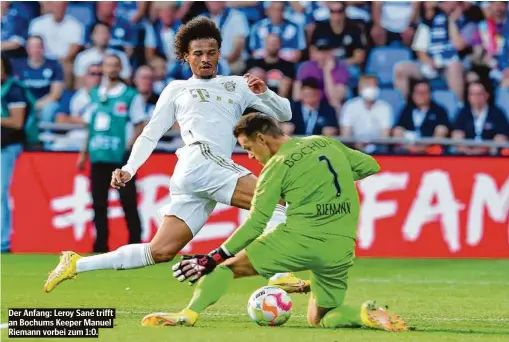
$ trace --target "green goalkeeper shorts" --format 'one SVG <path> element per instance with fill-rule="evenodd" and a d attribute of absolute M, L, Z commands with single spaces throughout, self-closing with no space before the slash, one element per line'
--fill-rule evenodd
<path fill-rule="evenodd" d="M 307 270 L 311 271 L 311 291 L 318 307 L 331 308 L 338 307 L 343 303 L 347 288 L 348 272 L 353 263 L 355 256 L 355 242 L 352 238 L 346 237 L 330 236 L 326 238 L 307 237 L 293 233 L 285 225 L 281 225 L 277 229 L 258 238 L 246 248 L 246 253 L 255 270 L 263 277 L 268 278 L 277 273 L 286 272 L 294 272 Z"/>

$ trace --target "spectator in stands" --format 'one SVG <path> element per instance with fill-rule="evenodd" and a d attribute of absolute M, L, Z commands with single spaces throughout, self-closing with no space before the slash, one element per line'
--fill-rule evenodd
<path fill-rule="evenodd" d="M 384 2 L 375 0 L 372 4 L 372 13 L 373 25 L 370 32 L 371 37 L 375 46 L 384 46 L 389 45 L 394 42 L 400 42 L 406 46 L 410 46 L 419 20 L 419 2 L 401 1 Z"/>
<path fill-rule="evenodd" d="M 482 1 L 459 1 L 457 4 L 463 8 L 463 12 L 465 19 L 469 22 L 475 23 L 476 25 L 485 19 L 485 16 L 481 7 L 479 6 L 485 6 L 489 1 L 486 2 Z"/>
<path fill-rule="evenodd" d="M 88 125 L 88 137 L 78 159 L 78 168 L 83 169 L 87 156 L 90 155 L 91 169 L 90 176 L 94 215 L 94 222 L 96 229 L 96 240 L 93 247 L 94 252 L 108 252 L 108 220 L 107 216 L 108 204 L 108 193 L 112 172 L 117 168 L 121 168 L 128 156 L 126 149 L 130 150 L 136 138 L 141 134 L 145 119 L 143 97 L 134 89 L 124 84 L 120 78 L 122 63 L 118 55 L 110 54 L 105 56 L 103 64 L 104 79 L 100 86 L 92 90 L 90 94 L 92 104 L 85 114 L 84 118 Z M 136 182 L 131 185 L 128 184 L 119 191 L 120 199 L 124 212 L 129 234 L 128 243 L 139 243 L 141 238 L 141 223 L 137 207 L 137 201 Z M 127 143 L 126 128 L 129 122 L 134 126 L 134 134 Z"/>
<path fill-rule="evenodd" d="M 159 95 L 154 93 L 153 89 L 154 73 L 151 67 L 145 65 L 141 66 L 136 70 L 134 78 L 134 84 L 138 92 L 144 99 L 144 114 L 147 119 L 146 120 L 152 116 L 152 113 L 156 103 L 159 98 Z"/>
<path fill-rule="evenodd" d="M 248 73 L 260 79 L 267 84 L 267 74 L 265 70 L 259 67 L 252 67 L 247 70 Z"/>
<path fill-rule="evenodd" d="M 260 2 L 262 1 L 228 1 L 226 5 L 230 8 L 234 8 L 243 13 L 248 21 L 250 27 L 256 22 L 262 19 L 263 15 L 263 7 L 265 3 Z"/>
<path fill-rule="evenodd" d="M 7 7 L 16 9 L 19 15 L 24 18 L 26 27 L 25 26 L 25 30 L 28 30 L 28 26 L 30 21 L 35 18 L 41 15 L 41 4 L 44 1 L 16 1 L 12 2 L 10 1 L 6 1 L 12 5 Z M 3 10 L 2 13 L 6 13 Z"/>
<path fill-rule="evenodd" d="M 155 73 L 151 67 L 146 65 L 138 68 L 136 71 L 134 78 L 134 84 L 136 88 L 140 95 L 141 94 L 144 99 L 145 104 L 144 107 L 144 114 L 147 121 L 151 118 L 154 109 L 157 102 L 159 98 L 159 94 L 154 92 L 154 77 Z M 163 136 L 160 142 L 167 143 L 172 142 L 172 141 L 177 143 L 182 140 L 176 141 L 173 137 Z M 170 130 L 175 132 L 179 132 L 179 127 L 178 123 L 175 123 Z"/>
<path fill-rule="evenodd" d="M 252 27 L 249 39 L 249 47 L 255 58 L 263 58 L 266 52 L 265 47 L 265 39 L 268 34 L 274 34 L 280 37 L 281 41 L 281 47 L 279 53 L 279 57 L 290 62 L 296 62 L 300 61 L 302 55 L 301 51 L 306 48 L 306 41 L 303 28 L 292 22 L 283 18 L 285 3 L 278 1 L 272 1 L 266 9 L 266 12 L 268 17 L 259 21 Z"/>
<path fill-rule="evenodd" d="M 489 3 L 490 11 L 491 16 L 479 23 L 473 39 L 474 57 L 474 64 L 472 69 L 480 78 L 484 82 L 488 82 L 490 78 L 496 81 L 501 81 L 503 76 L 502 70 L 505 65 L 509 63 L 507 60 L 508 56 L 504 56 L 504 46 L 505 40 L 509 40 L 509 30 L 508 7 L 507 2 L 501 1 L 494 1 Z"/>
<path fill-rule="evenodd" d="M 315 45 L 319 40 L 327 39 L 332 46 L 335 58 L 340 60 L 348 66 L 348 70 L 351 78 L 356 82 L 360 74 L 360 67 L 364 62 L 365 58 L 366 40 L 364 33 L 359 28 L 352 20 L 347 18 L 345 13 L 346 7 L 343 2 L 332 2 L 327 3 L 330 13 L 330 20 L 317 23 L 311 39 L 311 44 Z M 313 52 L 311 52 L 311 59 L 313 59 Z"/>
<path fill-rule="evenodd" d="M 365 139 L 368 140 L 389 137 L 394 115 L 392 108 L 389 103 L 378 98 L 379 93 L 378 80 L 376 76 L 366 75 L 360 78 L 358 87 L 360 96 L 352 99 L 346 102 L 341 111 L 340 120 L 341 136 L 347 138 Z M 375 144 L 356 143 L 353 147 L 370 153 L 374 152 L 378 149 Z"/>
<path fill-rule="evenodd" d="M 372 22 L 372 11 L 371 7 L 373 3 L 368 1 L 347 1 L 346 14 L 348 18 L 358 24 L 358 25 L 366 34 L 366 27 L 370 26 Z"/>
<path fill-rule="evenodd" d="M 2 16 L 1 23 L 1 50 L 4 55 L 11 58 L 20 55 L 20 51 L 25 45 L 25 41 L 27 34 L 27 30 L 28 24 L 24 17 L 20 14 L 18 10 L 12 7 L 10 1 L 1 1 L 1 12 Z"/>
<path fill-rule="evenodd" d="M 246 67 L 247 72 L 252 73 L 250 70 L 254 68 L 259 68 L 263 70 L 265 75 L 264 80 L 268 87 L 282 97 L 290 97 L 292 84 L 295 77 L 295 68 L 293 64 L 279 57 L 278 55 L 281 45 L 281 41 L 278 35 L 274 34 L 268 34 L 265 38 L 265 48 L 264 57 L 254 58 L 247 60 Z"/>
<path fill-rule="evenodd" d="M 451 125 L 446 110 L 431 99 L 431 88 L 428 80 L 422 80 L 412 81 L 411 90 L 407 100 L 407 104 L 402 110 L 393 130 L 393 137 L 406 138 L 410 140 L 417 140 L 422 137 L 445 138 L 449 135 Z M 435 145 L 430 148 L 427 145 L 411 144 L 400 149 L 413 153 L 423 153 L 427 151 L 431 153 L 436 149 Z"/>
<path fill-rule="evenodd" d="M 420 7 L 419 11 L 420 17 L 420 23 L 424 23 L 429 26 L 433 19 L 437 11 L 436 3 L 433 1 L 423 1 L 425 2 L 420 2 Z"/>
<path fill-rule="evenodd" d="M 98 1 L 96 4 L 96 16 L 97 20 L 96 23 L 100 22 L 106 24 L 110 27 L 110 38 L 108 44 L 109 48 L 122 51 L 129 57 L 133 57 L 134 48 L 137 43 L 137 30 L 135 25 L 121 17 L 117 16 L 115 12 L 118 4 L 114 1 Z M 87 30 L 85 40 L 87 46 L 91 45 L 93 40 L 92 35 L 96 25 L 93 25 Z"/>
<path fill-rule="evenodd" d="M 315 135 L 313 134 L 332 136 L 336 136 L 338 132 L 338 127 L 335 109 L 321 98 L 321 94 L 319 80 L 311 78 L 307 78 L 302 81 L 302 100 L 298 102 L 292 103 L 292 111 L 293 115 L 291 121 L 282 124 L 282 127 L 286 134 L 291 135 Z"/>
<path fill-rule="evenodd" d="M 346 65 L 334 58 L 333 51 L 334 47 L 328 38 L 319 38 L 311 48 L 312 60 L 304 62 L 299 69 L 293 89 L 293 99 L 297 101 L 301 100 L 301 83 L 304 78 L 315 78 L 319 80 L 320 86 L 322 93 L 322 98 L 326 100 L 338 111 L 346 94 L 349 74 Z"/>
<path fill-rule="evenodd" d="M 329 8 L 327 7 L 327 3 L 324 1 L 311 1 L 306 3 L 302 2 L 302 6 L 305 8 L 305 12 L 307 17 L 307 24 L 314 28 L 315 23 L 328 20 L 330 16 Z"/>
<path fill-rule="evenodd" d="M 296 24 L 303 29 L 307 40 L 309 38 L 312 31 L 309 30 L 309 18 L 306 12 L 308 8 L 312 2 L 288 1 L 290 2 L 285 2 L 284 18 Z M 264 5 L 266 4 L 268 2 L 265 2 Z"/>
<path fill-rule="evenodd" d="M 73 62 L 77 54 L 81 48 L 84 30 L 82 24 L 73 17 L 66 14 L 68 1 L 58 1 L 56 2 L 49 2 L 44 5 L 50 13 L 41 16 L 31 21 L 29 28 L 29 35 L 34 36 L 34 35 L 41 36 L 44 42 L 46 57 L 49 58 L 59 60 L 63 68 L 66 87 L 72 89 L 73 82 Z"/>
<path fill-rule="evenodd" d="M 335 6 L 340 2 L 345 8 L 346 17 L 356 24 L 365 33 L 367 24 L 368 26 L 371 22 L 371 2 L 363 1 L 350 1 L 346 2 L 330 1 L 314 1 L 306 3 L 306 11 L 308 15 L 308 24 L 322 22 L 329 20 L 332 12 L 331 9 L 331 5 Z"/>
<path fill-rule="evenodd" d="M 503 51 L 500 60 L 500 69 L 503 70 L 500 84 L 500 88 L 509 88 L 509 39 L 505 39 Z M 505 36 L 509 37 L 509 33 Z"/>
<path fill-rule="evenodd" d="M 205 4 L 209 12 L 205 14 L 213 20 L 220 29 L 222 37 L 221 58 L 226 60 L 233 74 L 238 74 L 245 69 L 245 61 L 248 57 L 245 47 L 247 38 L 249 34 L 249 29 L 248 22 L 244 14 L 237 10 L 226 7 L 226 2 L 214 1 L 207 1 Z"/>
<path fill-rule="evenodd" d="M 16 77 L 30 90 L 37 100 L 35 104 L 41 122 L 53 122 L 56 113 L 59 107 L 59 102 L 64 88 L 62 68 L 58 61 L 51 59 L 45 57 L 45 49 L 43 39 L 39 36 L 32 36 L 28 38 L 26 46 L 28 57 L 20 60 L 14 64 L 14 72 Z"/>
<path fill-rule="evenodd" d="M 79 88 L 83 87 L 83 79 L 89 66 L 95 64 L 101 64 L 105 55 L 110 54 L 115 54 L 122 60 L 122 70 L 120 74 L 121 78 L 127 81 L 130 79 L 132 73 L 129 59 L 124 52 L 114 49 L 108 48 L 108 43 L 110 40 L 110 28 L 106 23 L 98 22 L 94 24 L 92 31 L 92 37 L 93 46 L 79 53 L 76 59 L 74 67 L 74 71 L 76 78 L 76 84 L 75 88 Z"/>
<path fill-rule="evenodd" d="M 448 87 L 455 92 L 459 100 L 463 103 L 465 77 L 463 64 L 460 59 L 460 52 L 469 47 L 475 30 L 475 24 L 467 22 L 462 13 L 462 6 L 452 1 L 441 1 L 433 19 L 429 23 L 423 22 L 419 25 L 412 45 L 413 49 L 417 54 L 420 63 L 408 62 L 403 62 L 395 66 L 395 87 L 399 89 L 404 96 L 408 95 L 409 82 L 410 78 L 423 78 L 434 79 L 443 75 L 447 82 Z"/>
<path fill-rule="evenodd" d="M 56 122 L 61 123 L 84 124 L 85 122 L 83 116 L 90 104 L 91 100 L 89 95 L 91 90 L 99 85 L 103 76 L 101 64 L 92 64 L 88 66 L 86 74 L 83 77 L 83 87 L 73 94 L 69 102 L 69 108 L 62 108 L 60 112 L 56 117 Z"/>
<path fill-rule="evenodd" d="M 150 27 L 147 31 L 145 38 L 146 54 L 146 60 L 149 61 L 153 58 L 154 54 L 163 57 L 168 61 L 176 61 L 174 49 L 174 37 L 181 23 L 176 17 L 177 7 L 174 2 L 156 2 L 152 5 L 158 8 L 158 18 Z"/>
<path fill-rule="evenodd" d="M 121 18 L 133 24 L 137 24 L 146 16 L 150 2 L 148 1 L 117 1 L 116 15 Z"/>
<path fill-rule="evenodd" d="M 458 112 L 454 125 L 454 130 L 452 134 L 452 139 L 473 139 L 479 141 L 492 140 L 496 142 L 504 142 L 508 141 L 509 133 L 509 124 L 505 115 L 499 107 L 489 104 L 489 95 L 484 85 L 480 82 L 476 81 L 469 84 L 467 88 L 467 98 L 468 104 Z M 462 145 L 457 145 L 457 151 L 461 153 L 470 155 L 483 154 L 487 153 L 489 149 L 482 147 L 469 147 Z"/>
<path fill-rule="evenodd" d="M 17 83 L 12 76 L 12 68 L 7 58 L 2 54 L 1 61 L 1 104 L 2 108 L 0 121 L 1 125 L 1 210 L 1 253 L 10 252 L 10 237 L 12 225 L 9 201 L 10 196 L 9 192 L 15 165 L 17 159 L 22 150 L 25 139 L 24 127 L 29 111 L 29 105 L 25 91 L 21 84 Z"/>
<path fill-rule="evenodd" d="M 168 69 L 166 61 L 162 57 L 156 56 L 150 60 L 149 65 L 152 68 L 154 80 L 153 81 L 153 88 L 155 93 L 159 95 L 167 84 L 168 83 L 175 78 L 168 77 L 169 73 L 168 74 Z M 173 64 L 173 66 L 178 67 L 178 64 Z"/>

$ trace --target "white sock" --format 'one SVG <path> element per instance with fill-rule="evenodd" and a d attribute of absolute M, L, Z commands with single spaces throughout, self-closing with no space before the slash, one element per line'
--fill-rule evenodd
<path fill-rule="evenodd" d="M 271 281 L 276 281 L 283 277 L 288 275 L 290 273 L 278 273 L 276 274 L 271 277 L 270 278 Z"/>
<path fill-rule="evenodd" d="M 119 270 L 139 268 L 155 264 L 151 254 L 151 247 L 149 243 L 144 243 L 142 244 L 132 244 L 123 246 L 114 251 L 98 255 L 80 258 L 77 262 L 76 267 L 77 273 L 79 273 L 96 270 L 107 269 L 115 269 Z"/>
<path fill-rule="evenodd" d="M 283 205 L 277 204 L 274 212 L 272 216 L 265 229 L 265 232 L 269 232 L 273 230 L 280 224 L 285 222 L 286 220 L 286 209 Z"/>
<path fill-rule="evenodd" d="M 286 209 L 283 205 L 279 204 L 277 204 L 274 212 L 273 215 L 267 225 L 265 229 L 265 232 L 269 232 L 274 230 L 278 225 L 285 222 L 286 220 Z M 278 273 L 276 274 L 270 278 L 270 280 L 275 281 L 289 274 L 287 273 Z"/>

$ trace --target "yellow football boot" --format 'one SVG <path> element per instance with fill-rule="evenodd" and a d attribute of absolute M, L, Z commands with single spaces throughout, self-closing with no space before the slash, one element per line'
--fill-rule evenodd
<path fill-rule="evenodd" d="M 387 310 L 388 309 L 377 305 L 375 301 L 367 301 L 362 304 L 361 309 L 361 321 L 363 325 L 369 328 L 380 330 L 391 331 L 393 332 L 408 331 L 408 327 L 401 317 L 400 317 L 394 313 Z"/>
<path fill-rule="evenodd" d="M 76 263 L 81 257 L 80 255 L 74 252 L 70 251 L 62 252 L 59 263 L 55 269 L 50 273 L 44 287 L 45 292 L 48 293 L 52 291 L 55 287 L 65 280 L 71 279 L 75 279 L 76 275 Z"/>
<path fill-rule="evenodd" d="M 294 275 L 293 273 L 288 273 L 288 274 L 276 280 L 270 280 L 268 285 L 278 287 L 284 290 L 288 293 L 306 293 L 310 291 L 310 280 L 302 280 Z"/>
<path fill-rule="evenodd" d="M 195 312 L 189 309 L 185 309 L 180 312 L 176 313 L 153 313 L 146 316 L 142 319 L 141 324 L 143 326 L 150 326 L 154 327 L 165 326 L 193 326 L 196 322 L 199 315 Z"/>

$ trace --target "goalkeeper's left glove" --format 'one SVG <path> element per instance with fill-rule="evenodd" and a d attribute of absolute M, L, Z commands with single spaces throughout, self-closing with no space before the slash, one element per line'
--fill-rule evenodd
<path fill-rule="evenodd" d="M 172 268 L 174 277 L 181 282 L 188 280 L 191 286 L 203 276 L 213 271 L 217 265 L 221 264 L 222 262 L 231 257 L 223 248 L 219 247 L 218 249 L 214 250 L 207 255 L 200 254 L 194 255 L 184 255 L 181 262 L 176 263 Z"/>

